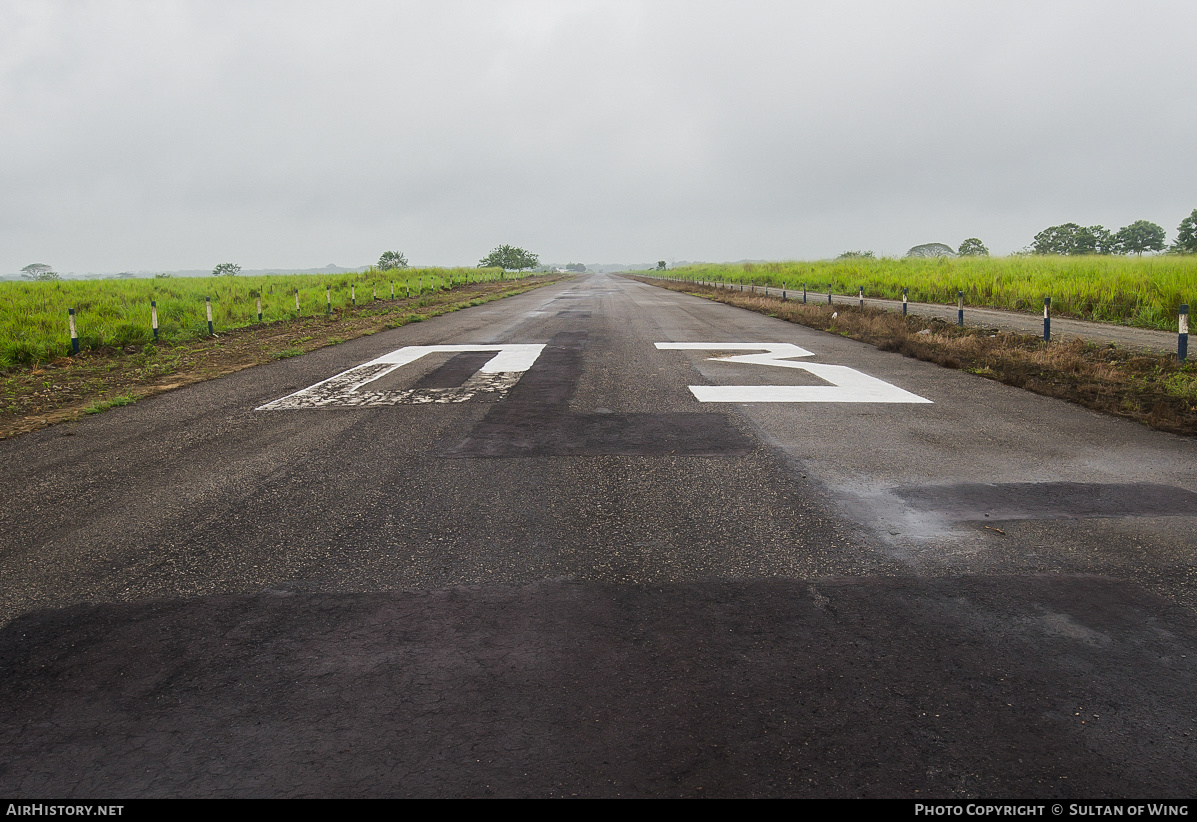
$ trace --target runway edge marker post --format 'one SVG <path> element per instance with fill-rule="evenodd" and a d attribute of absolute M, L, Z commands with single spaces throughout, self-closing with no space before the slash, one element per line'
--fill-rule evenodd
<path fill-rule="evenodd" d="M 1181 304 L 1179 309 L 1178 324 L 1178 361 L 1183 362 L 1187 360 L 1188 333 L 1189 304 Z"/>

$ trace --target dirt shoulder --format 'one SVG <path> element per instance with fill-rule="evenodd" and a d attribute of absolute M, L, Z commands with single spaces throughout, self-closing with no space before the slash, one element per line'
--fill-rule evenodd
<path fill-rule="evenodd" d="M 742 292 L 634 276 L 641 282 L 710 299 L 871 344 L 880 349 L 966 371 L 1047 396 L 1063 399 L 1095 410 L 1139 421 L 1155 429 L 1197 437 L 1197 362 L 1179 363 L 1175 355 L 1121 348 L 1111 343 L 1100 344 L 1075 338 L 1045 343 L 1036 335 L 1004 331 L 997 328 L 960 327 L 935 317 L 902 316 L 879 308 L 802 303 L 748 291 Z"/>
<path fill-rule="evenodd" d="M 310 316 L 219 332 L 213 337 L 174 344 L 164 343 L 130 346 L 120 350 L 102 349 L 0 374 L 0 440 L 117 406 L 130 404 L 142 398 L 259 365 L 464 308 L 523 292 L 564 279 L 559 274 L 516 281 L 460 285 L 448 290 L 406 299 L 380 300 L 325 315 Z"/>

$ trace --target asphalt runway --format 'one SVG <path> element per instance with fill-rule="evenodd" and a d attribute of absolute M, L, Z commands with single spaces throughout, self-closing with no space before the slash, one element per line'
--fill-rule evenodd
<path fill-rule="evenodd" d="M 797 325 L 610 275 L 591 275 L 168 393 L 82 421 L 0 441 L 0 796 L 56 798 L 374 796 L 1190 797 L 1197 782 L 1196 443 Z"/>

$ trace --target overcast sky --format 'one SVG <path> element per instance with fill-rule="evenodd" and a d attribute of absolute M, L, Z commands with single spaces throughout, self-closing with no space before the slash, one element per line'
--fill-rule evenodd
<path fill-rule="evenodd" d="M 1197 2 L 1077 2 L 696 2 L 446 2 L 19 2 L 0 2 L 0 275 L 40 261 L 66 272 L 207 268 L 228 260 L 247 268 L 367 265 L 388 249 L 405 251 L 412 264 L 472 265 L 500 242 L 522 246 L 553 262 L 632 262 L 657 260 L 818 259 L 856 248 L 897 256 L 914 244 L 979 236 L 995 254 L 1018 250 L 1045 226 L 1071 221 L 1116 229 L 1139 218 L 1158 222 L 1173 240 L 1178 223 L 1197 203 Z"/>

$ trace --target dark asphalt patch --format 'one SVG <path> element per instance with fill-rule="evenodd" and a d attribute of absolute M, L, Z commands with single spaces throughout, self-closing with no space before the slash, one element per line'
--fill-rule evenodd
<path fill-rule="evenodd" d="M 940 579 L 868 578 L 819 582 L 767 580 L 644 587 L 550 582 L 523 587 L 470 587 L 419 593 L 275 593 L 40 611 L 20 617 L 0 632 L 0 795 L 18 797 L 263 796 L 888 796 L 912 798 L 1190 796 L 1197 781 L 1197 749 L 1191 684 L 1197 671 L 1197 633 L 1192 616 L 1120 581 L 1093 577 L 1044 576 Z"/>
<path fill-rule="evenodd" d="M 592 316 L 590 311 L 571 309 L 567 309 L 558 312 L 556 316 L 562 318 L 589 318 Z"/>
<path fill-rule="evenodd" d="M 893 492 L 912 506 L 923 510 L 937 512 L 959 520 L 1045 519 L 1064 518 L 1141 516 L 1197 516 L 1197 493 L 1170 486 L 1144 483 L 1103 483 L 1041 482 L 1037 483 L 1003 483 L 993 484 L 971 483 L 898 487 Z"/>
<path fill-rule="evenodd" d="M 555 456 L 742 456 L 754 450 L 754 443 L 723 415 L 702 413 L 557 413 L 497 406 L 463 441 L 443 451 L 440 456 L 466 458 Z"/>
<path fill-rule="evenodd" d="M 495 351 L 487 352 L 463 352 L 450 357 L 445 363 L 425 375 L 411 387 L 417 389 L 448 388 L 459 387 L 471 377 L 484 365 L 496 356 Z"/>
<path fill-rule="evenodd" d="M 582 330 L 555 334 L 532 367 L 509 392 L 505 400 L 494 407 L 463 440 L 441 451 L 441 456 L 456 458 L 613 455 L 622 456 L 743 456 L 755 448 L 754 440 L 739 431 L 726 415 L 715 413 L 577 413 L 568 408 L 584 366 L 583 352 L 589 335 Z"/>

